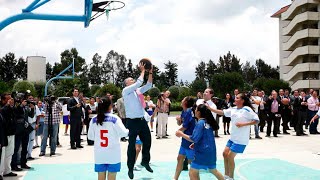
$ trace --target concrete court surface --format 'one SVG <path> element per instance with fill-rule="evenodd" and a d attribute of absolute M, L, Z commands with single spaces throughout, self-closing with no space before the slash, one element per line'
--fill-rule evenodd
<path fill-rule="evenodd" d="M 263 179 L 300 180 L 309 179 L 320 180 L 320 155 L 316 154 L 320 151 L 320 135 L 295 136 L 293 131 L 290 131 L 291 135 L 286 135 L 280 134 L 278 138 L 273 137 L 269 138 L 265 138 L 265 133 L 260 133 L 262 140 L 252 138 L 247 147 L 244 154 L 237 155 L 236 160 L 235 179 L 252 180 Z M 35 168 L 28 171 L 18 172 L 19 177 L 11 178 L 4 178 L 10 180 L 22 179 L 31 180 L 64 179 L 75 179 L 79 180 L 86 179 L 97 179 L 97 173 L 94 172 L 93 165 L 93 146 L 86 146 L 86 140 L 83 141 L 84 149 L 71 150 L 69 143 L 69 136 L 64 136 L 64 125 L 60 125 L 60 141 L 63 147 L 57 149 L 57 155 L 52 157 L 48 156 L 50 151 L 48 148 L 46 157 L 39 157 L 40 149 L 36 147 L 32 154 L 36 159 L 28 162 L 28 165 Z M 140 171 L 135 171 L 135 179 L 148 180 L 161 180 L 172 179 L 175 171 L 176 159 L 180 145 L 181 139 L 174 135 L 178 127 L 176 123 L 175 117 L 170 117 L 168 123 L 168 134 L 170 135 L 168 139 L 155 139 L 155 132 L 152 133 L 151 162 L 151 166 L 154 170 L 154 173 L 150 173 L 143 169 Z M 220 123 L 219 138 L 216 138 L 217 152 L 217 169 L 224 173 L 222 152 L 230 135 L 224 135 L 221 121 Z M 117 174 L 117 179 L 130 179 L 127 177 L 126 156 L 127 143 L 121 141 L 122 159 L 122 163 L 121 172 Z M 200 175 L 201 179 L 215 179 L 212 175 L 202 170 Z M 188 179 L 188 172 L 184 170 L 179 179 Z M 140 162 L 141 154 L 137 161 Z M 86 139 L 85 134 L 81 138 Z M 252 137 L 254 136 L 252 126 Z"/>

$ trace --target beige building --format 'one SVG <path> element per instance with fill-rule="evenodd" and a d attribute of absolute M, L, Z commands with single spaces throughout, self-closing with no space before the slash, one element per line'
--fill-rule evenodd
<path fill-rule="evenodd" d="M 31 82 L 46 82 L 46 58 L 41 56 L 28 56 L 27 59 L 27 80 Z"/>
<path fill-rule="evenodd" d="M 280 78 L 288 82 L 293 90 L 311 88 L 320 89 L 320 37 L 320 0 L 292 0 L 291 4 L 282 8 L 271 16 L 279 19 L 279 34 L 280 64 L 279 62 L 280 70 Z"/>

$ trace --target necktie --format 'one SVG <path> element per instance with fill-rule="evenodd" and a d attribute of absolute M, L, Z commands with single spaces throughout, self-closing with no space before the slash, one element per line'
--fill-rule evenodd
<path fill-rule="evenodd" d="M 146 109 L 146 104 L 144 99 L 144 95 L 138 90 L 136 90 L 136 92 L 138 96 L 140 103 L 144 109 L 145 107 Z"/>

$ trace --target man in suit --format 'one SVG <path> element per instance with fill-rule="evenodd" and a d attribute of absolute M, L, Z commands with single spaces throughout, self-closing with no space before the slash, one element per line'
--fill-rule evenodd
<path fill-rule="evenodd" d="M 266 103 L 268 115 L 269 115 L 267 121 L 267 133 L 266 137 L 270 137 L 271 131 L 272 121 L 274 124 L 273 129 L 273 133 L 274 137 L 278 137 L 277 134 L 278 134 L 282 109 L 283 111 L 282 104 L 280 98 L 278 98 L 277 93 L 276 91 L 272 91 L 272 94 L 267 101 L 267 103 Z"/>
<path fill-rule="evenodd" d="M 81 128 L 83 113 L 82 108 L 84 108 L 84 106 L 82 101 L 83 100 L 79 98 L 79 90 L 78 88 L 74 88 L 73 93 L 73 97 L 68 100 L 67 109 L 69 112 L 70 110 L 70 139 L 71 149 L 83 148 L 83 146 L 81 146 L 81 141 L 80 136 L 81 132 Z"/>

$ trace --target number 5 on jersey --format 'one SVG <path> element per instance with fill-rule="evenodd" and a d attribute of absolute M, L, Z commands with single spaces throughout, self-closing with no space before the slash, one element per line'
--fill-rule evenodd
<path fill-rule="evenodd" d="M 106 137 L 106 135 L 108 132 L 108 130 L 100 130 L 100 132 L 101 144 L 100 142 L 101 147 L 107 147 L 108 145 L 108 137 Z"/>

